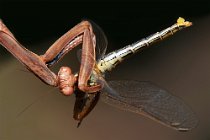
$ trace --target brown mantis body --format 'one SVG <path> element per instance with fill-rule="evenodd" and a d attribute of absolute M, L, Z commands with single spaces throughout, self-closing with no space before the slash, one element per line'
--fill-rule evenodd
<path fill-rule="evenodd" d="M 56 87 L 59 87 L 60 91 L 65 95 L 70 95 L 75 92 L 76 98 L 74 109 L 74 118 L 79 121 L 78 126 L 84 118 L 88 115 L 98 102 L 100 95 L 105 102 L 118 108 L 146 116 L 165 125 L 181 131 L 186 131 L 196 126 L 197 120 L 195 115 L 182 101 L 165 90 L 149 82 L 129 81 L 112 81 L 106 82 L 104 76 L 106 71 L 110 71 L 117 65 L 129 56 L 143 49 L 148 47 L 152 44 L 170 36 L 182 29 L 191 26 L 192 23 L 184 20 L 183 18 L 179 18 L 175 24 L 163 30 L 125 47 L 105 55 L 107 43 L 106 37 L 101 29 L 95 24 L 89 21 L 83 21 L 70 30 L 60 38 L 48 49 L 44 55 L 38 55 L 28 50 L 18 43 L 18 42 L 6 26 L 0 20 L 0 43 L 33 73 L 44 82 L 49 85 Z M 69 67 L 61 67 L 57 75 L 48 68 L 57 62 L 67 53 L 80 44 L 82 44 L 81 59 L 81 64 L 79 73 L 74 75 Z M 96 55 L 100 55 L 99 59 Z M 98 59 L 96 63 L 96 58 Z"/>
<path fill-rule="evenodd" d="M 83 21 L 77 25 L 65 34 L 60 38 L 48 49 L 44 55 L 38 55 L 30 51 L 25 48 L 17 41 L 13 35 L 5 25 L 0 20 L 0 43 L 10 52 L 23 64 L 25 65 L 27 69 L 33 73 L 40 79 L 47 84 L 53 86 L 58 86 L 61 92 L 66 95 L 71 95 L 73 92 L 75 83 L 77 80 L 72 73 L 70 68 L 66 67 L 63 67 L 59 70 L 58 75 L 54 74 L 48 67 L 55 63 L 53 60 L 60 54 L 59 59 L 68 52 L 75 47 L 82 43 L 82 49 L 81 64 L 78 81 L 78 87 L 81 91 L 90 93 L 95 92 L 101 89 L 100 85 L 89 86 L 88 81 L 92 72 L 93 68 L 95 65 L 95 54 L 96 38 L 91 25 L 90 21 Z"/>

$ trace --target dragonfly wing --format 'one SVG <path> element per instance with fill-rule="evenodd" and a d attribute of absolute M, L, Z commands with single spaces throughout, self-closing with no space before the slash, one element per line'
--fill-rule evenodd
<path fill-rule="evenodd" d="M 87 20 L 91 23 L 93 30 L 93 31 L 96 37 L 96 46 L 95 50 L 96 56 L 96 60 L 98 60 L 104 57 L 104 56 L 106 52 L 108 43 L 105 33 L 103 31 L 97 24 L 90 20 Z M 81 59 L 82 49 L 79 49 L 77 52 L 77 56 L 80 63 L 81 61 Z"/>
<path fill-rule="evenodd" d="M 100 93 L 99 92 L 95 93 L 88 94 L 88 93 L 83 92 L 79 90 L 75 90 L 76 102 L 75 100 L 74 108 L 74 112 L 73 117 L 74 119 L 79 121 L 78 126 L 78 128 L 84 118 L 93 110 L 99 99 L 100 95 Z"/>
<path fill-rule="evenodd" d="M 188 106 L 183 103 L 183 101 L 164 90 L 153 84 L 149 82 L 127 81 L 109 81 L 109 87 L 105 87 L 106 91 L 103 91 L 102 97 L 103 101 L 111 105 L 127 111 L 129 111 L 146 116 L 163 124 L 178 130 L 183 131 L 187 131 L 196 126 L 198 121 L 195 115 Z"/>
<path fill-rule="evenodd" d="M 78 49 L 77 52 L 77 57 L 80 64 L 81 62 L 82 50 L 83 49 Z"/>
<path fill-rule="evenodd" d="M 93 30 L 93 31 L 96 37 L 96 51 L 95 49 L 96 53 L 96 60 L 100 59 L 101 58 L 105 55 L 108 43 L 107 38 L 104 32 L 97 24 L 90 20 L 87 20 L 91 23 Z"/>

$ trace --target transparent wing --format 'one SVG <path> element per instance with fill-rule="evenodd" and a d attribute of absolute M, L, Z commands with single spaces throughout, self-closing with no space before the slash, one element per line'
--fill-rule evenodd
<path fill-rule="evenodd" d="M 79 62 L 80 64 L 81 62 L 82 50 L 83 49 L 78 49 L 77 52 L 77 59 Z"/>
<path fill-rule="evenodd" d="M 181 131 L 185 131 L 189 130 L 197 125 L 198 121 L 195 115 L 188 106 L 187 106 L 178 98 L 168 93 L 168 92 L 149 82 L 127 81 L 109 81 L 109 86 L 105 86 L 105 90 L 101 96 L 103 101 L 111 105 L 127 111 L 129 111 L 146 116 L 163 124 L 178 130 Z"/>
<path fill-rule="evenodd" d="M 100 95 L 99 93 L 93 93 L 89 94 L 81 91 L 77 89 L 76 91 L 75 89 L 76 102 L 75 100 L 74 109 L 74 116 L 73 114 L 74 119 L 79 121 L 78 126 L 78 128 L 84 118 L 93 110 L 99 99 Z"/>
<path fill-rule="evenodd" d="M 96 56 L 96 61 L 104 57 L 104 56 L 106 52 L 108 43 L 105 33 L 103 31 L 97 24 L 90 20 L 87 20 L 91 23 L 93 30 L 93 31 L 96 37 L 96 46 L 95 50 Z M 77 52 L 77 57 L 79 61 L 80 63 L 81 61 L 81 59 L 82 49 L 79 49 Z"/>
<path fill-rule="evenodd" d="M 101 58 L 105 55 L 108 43 L 105 33 L 103 31 L 97 24 L 90 20 L 87 20 L 91 23 L 93 30 L 93 31 L 96 37 L 96 51 L 95 49 L 96 53 L 96 60 L 100 59 Z"/>

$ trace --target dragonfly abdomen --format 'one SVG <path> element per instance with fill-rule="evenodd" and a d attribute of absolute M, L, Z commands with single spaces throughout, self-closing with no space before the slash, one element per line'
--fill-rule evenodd
<path fill-rule="evenodd" d="M 172 35 L 176 32 L 186 27 L 188 27 L 192 25 L 192 23 L 184 20 L 183 18 L 178 18 L 177 23 L 161 31 L 151 35 L 137 42 L 127 46 L 123 48 L 112 52 L 106 55 L 105 57 L 98 61 L 97 65 L 100 71 L 103 73 L 106 71 L 111 71 L 115 66 L 121 62 L 126 58 L 131 55 L 143 49 L 148 47 L 152 44 L 162 40 Z"/>

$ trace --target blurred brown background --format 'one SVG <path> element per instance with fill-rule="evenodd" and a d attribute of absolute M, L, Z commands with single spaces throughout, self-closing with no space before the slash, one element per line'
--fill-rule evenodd
<path fill-rule="evenodd" d="M 177 2 L 147 2 L 131 3 L 117 2 L 113 3 L 87 2 L 66 2 L 60 3 L 56 2 L 50 3 L 46 1 L 45 3 L 37 2 L 6 2 L 0 5 L 0 17 L 16 36 L 18 40 L 28 48 L 36 53 L 42 54 L 53 42 L 69 29 L 85 18 L 91 19 L 101 26 L 106 34 L 109 41 L 108 52 L 132 43 L 140 39 L 165 28 L 173 24 L 180 15 L 194 23 L 193 26 L 178 33 L 166 40 L 157 44 L 130 58 L 119 66 L 111 73 L 107 75 L 107 79 L 132 79 L 146 81 L 151 81 L 164 88 L 185 101 L 194 111 L 197 115 L 200 121 L 196 128 L 188 132 L 178 132 L 162 125 L 142 116 L 116 109 L 101 102 L 99 102 L 97 106 L 83 122 L 80 128 L 76 128 L 77 123 L 73 120 L 72 115 L 74 100 L 74 96 L 70 97 L 66 97 L 61 95 L 58 90 L 43 84 L 40 80 L 30 73 L 26 71 L 24 67 L 2 47 L 0 47 L 0 86 L 1 90 L 0 95 L 0 140 L 56 140 L 60 139 L 65 140 L 73 139 L 78 140 L 84 139 L 89 140 L 95 140 L 99 139 L 104 140 L 125 140 L 129 139 L 136 140 L 169 140 L 206 140 L 210 139 L 210 112 L 208 107 L 210 106 L 210 32 L 210 7 L 208 2 L 192 3 L 188 2 L 181 4 Z M 74 71 L 78 70 L 78 66 L 75 51 L 67 55 L 53 70 L 57 73 L 58 68 L 63 65 L 67 65 L 72 67 Z"/>

